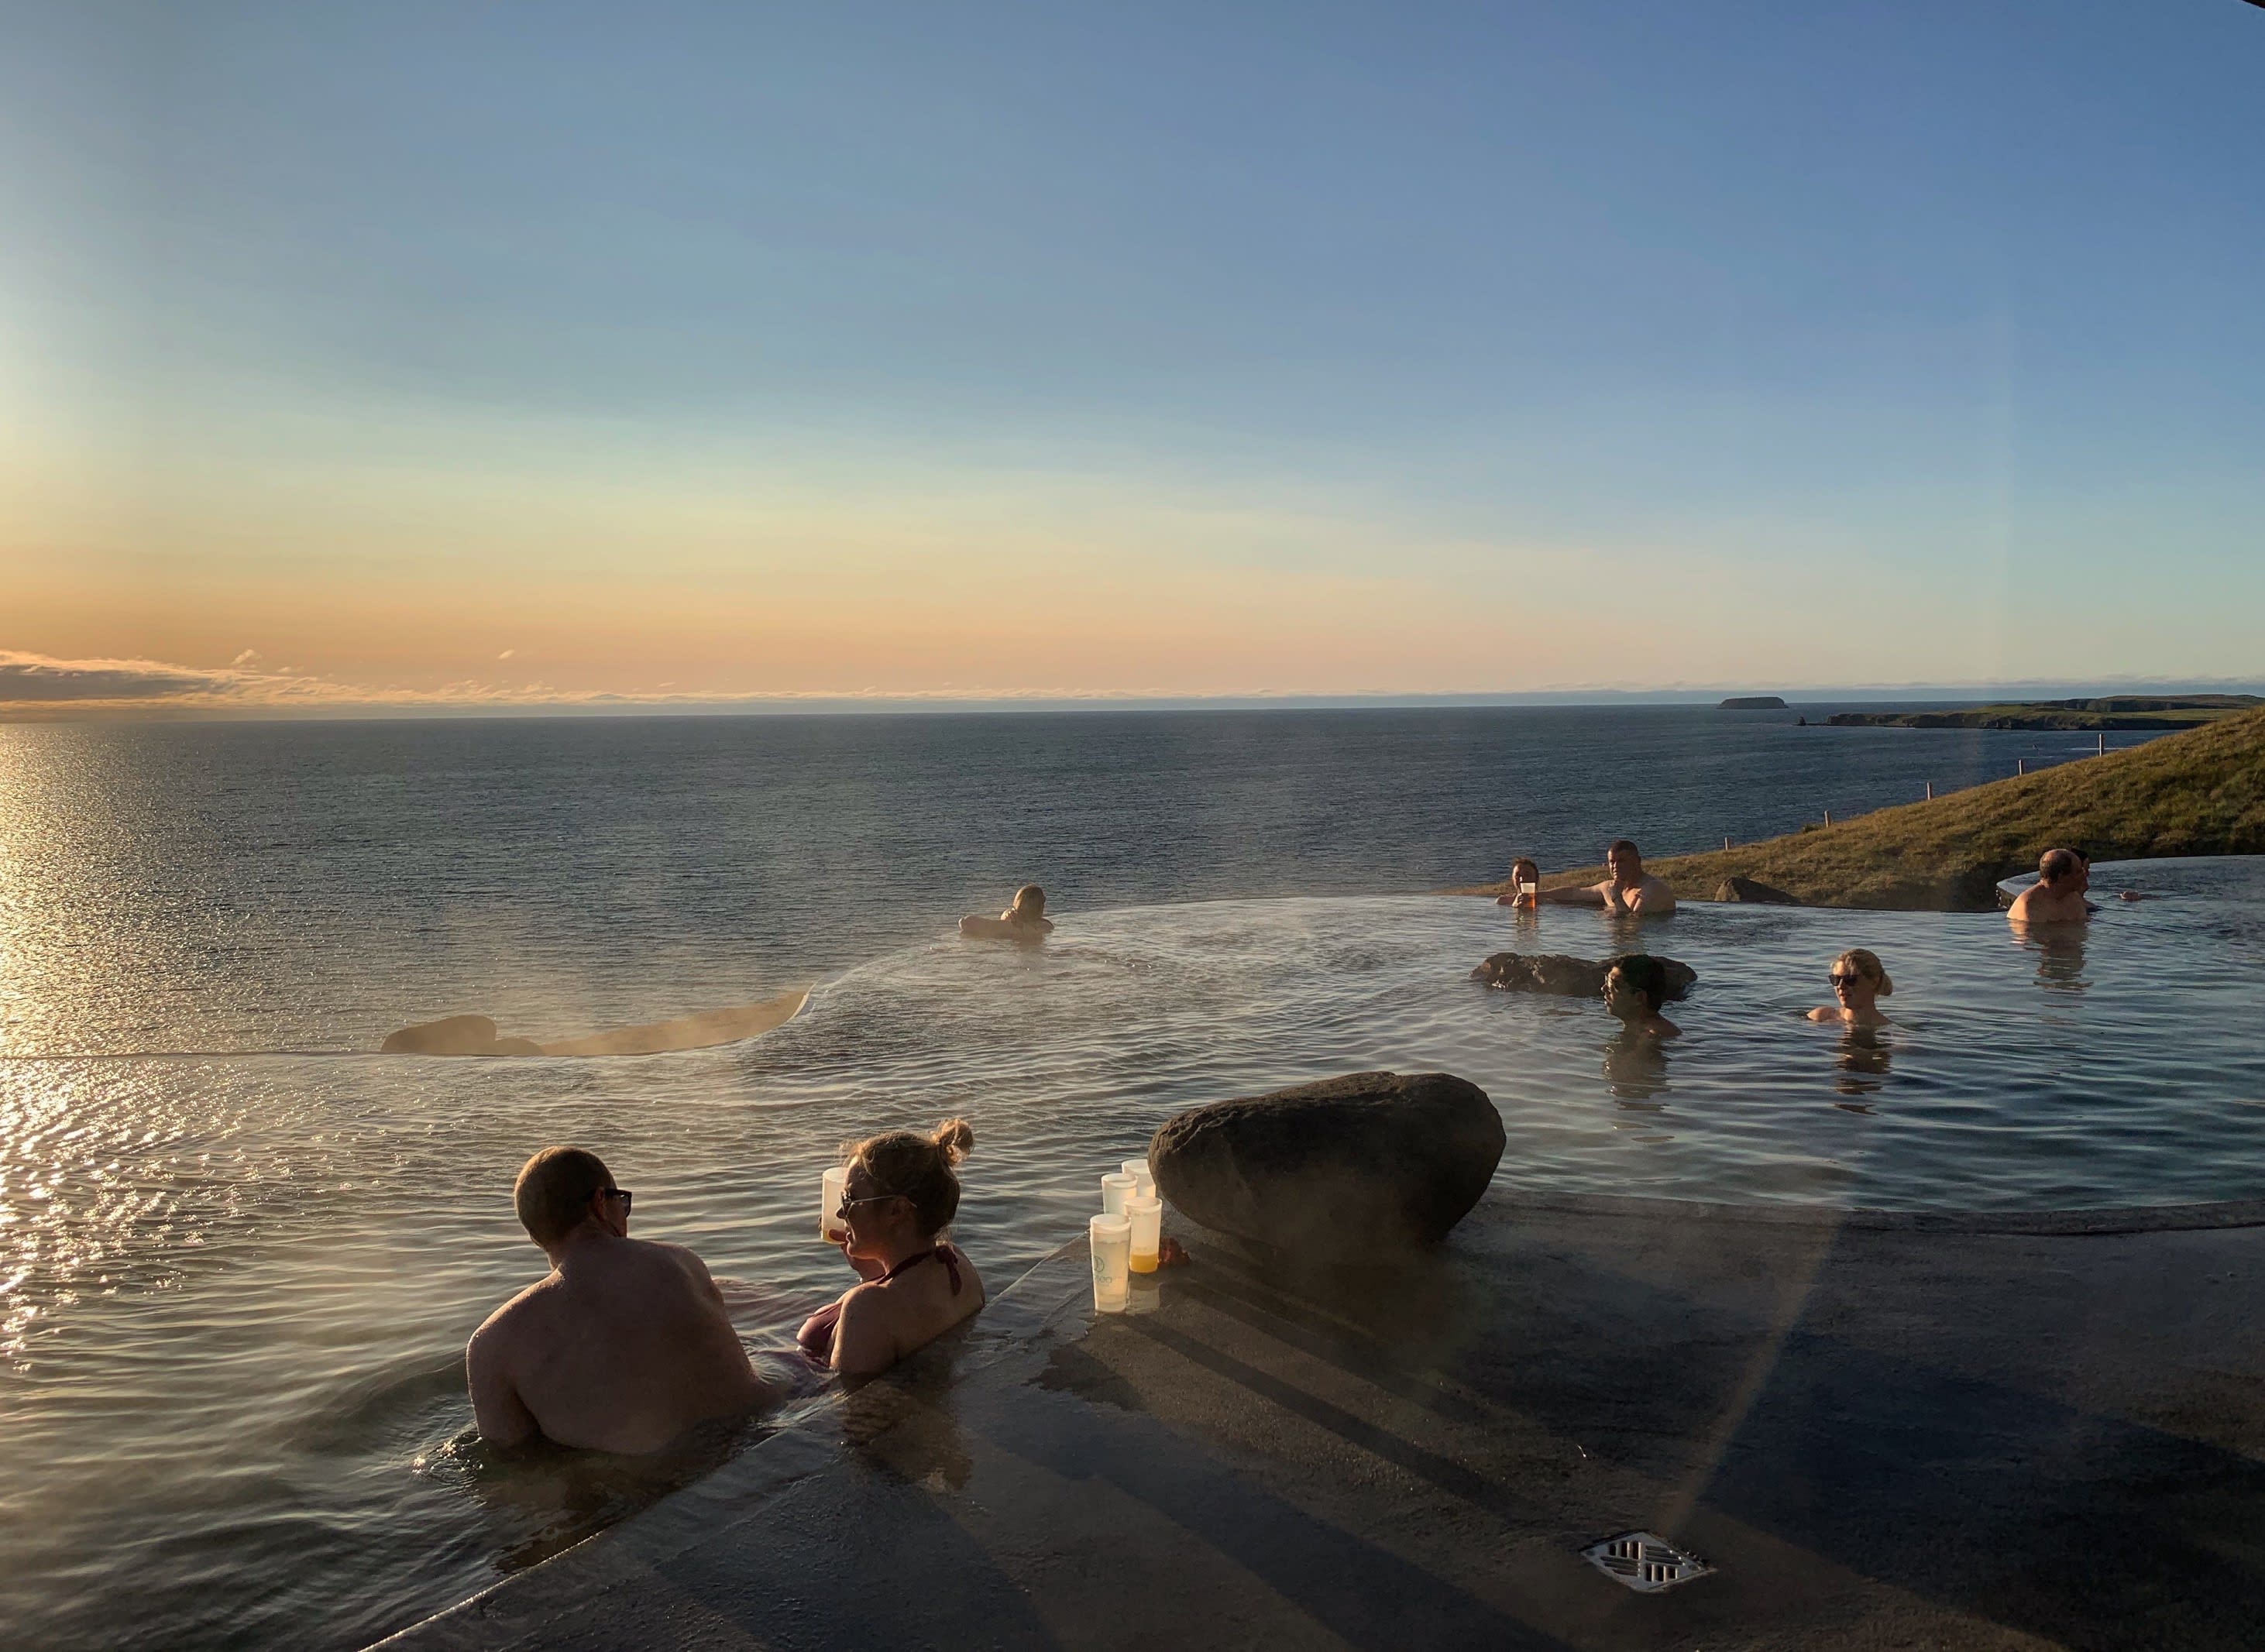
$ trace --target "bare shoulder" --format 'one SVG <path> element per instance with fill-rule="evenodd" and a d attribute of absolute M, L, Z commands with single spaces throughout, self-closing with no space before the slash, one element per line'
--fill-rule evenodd
<path fill-rule="evenodd" d="M 1819 1007 L 1808 1011 L 1805 1018 L 1813 1022 L 1837 1022 L 1842 1018 L 1839 1011 L 1835 1008 Z"/>
<path fill-rule="evenodd" d="M 835 1369 L 846 1375 L 869 1375 L 885 1369 L 898 1358 L 897 1341 L 886 1297 L 887 1285 L 870 1280 L 849 1290 L 841 1299 L 841 1309 L 835 1329 L 833 1362 Z"/>
<path fill-rule="evenodd" d="M 709 1270 L 698 1255 L 685 1247 L 660 1241 L 636 1241 L 644 1247 L 650 1256 L 704 1291 L 712 1291 L 715 1287 Z"/>
<path fill-rule="evenodd" d="M 540 1315 L 543 1300 L 555 1286 L 557 1276 L 553 1275 L 524 1288 L 491 1313 L 472 1335 L 467 1344 L 467 1359 L 491 1360 L 504 1357 L 525 1332 L 525 1327 Z"/>

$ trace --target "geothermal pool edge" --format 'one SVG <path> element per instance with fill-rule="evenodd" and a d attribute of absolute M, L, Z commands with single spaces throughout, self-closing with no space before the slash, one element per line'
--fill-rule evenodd
<path fill-rule="evenodd" d="M 1145 1314 L 1094 1315 L 1082 1243 L 1064 1248 L 1001 1294 L 964 1338 L 779 1435 L 629 1521 L 380 1643 L 392 1652 L 514 1648 L 1456 1646 L 1586 1648 L 2251 1646 L 2265 1602 L 2265 1201 L 2192 1208 L 2143 1231 L 2133 1211 L 2071 1213 L 2124 1226 L 1953 1228 L 1665 1203 L 1529 1198 L 1499 1187 L 1437 1255 L 1396 1272 L 1308 1273 L 1181 1225 L 1196 1262 L 1161 1276 Z M 1636 1529 L 1658 1532 L 1715 1569 L 1659 1595 L 1634 1594 L 1582 1560 L 1584 1546 Z"/>

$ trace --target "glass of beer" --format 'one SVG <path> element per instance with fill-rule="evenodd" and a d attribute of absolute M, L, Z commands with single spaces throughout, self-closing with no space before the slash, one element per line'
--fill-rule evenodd
<path fill-rule="evenodd" d="M 848 1230 L 838 1214 L 845 1196 L 846 1167 L 837 1167 L 824 1171 L 821 1179 L 821 1204 L 819 1231 L 822 1242 L 838 1246 L 848 1238 Z"/>

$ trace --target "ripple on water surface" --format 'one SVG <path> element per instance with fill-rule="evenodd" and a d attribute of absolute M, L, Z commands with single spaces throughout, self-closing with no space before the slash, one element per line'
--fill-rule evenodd
<path fill-rule="evenodd" d="M 1242 901 L 1068 915 L 1044 950 L 943 942 L 894 953 L 824 983 L 801 1018 L 752 1044 L 661 1058 L 464 1062 L 298 1057 L 0 1061 L 0 1279 L 8 1280 L 0 1409 L 0 1612 L 33 1644 L 350 1646 L 396 1627 L 610 1519 L 732 1446 L 727 1438 L 660 1466 L 561 1459 L 498 1464 L 467 1438 L 459 1350 L 472 1326 L 542 1265 L 511 1219 L 508 1183 L 527 1152 L 553 1139 L 595 1146 L 637 1195 L 637 1231 L 694 1244 L 724 1277 L 751 1347 L 780 1349 L 797 1314 L 846 1282 L 838 1257 L 815 1242 L 815 1175 L 839 1142 L 875 1129 L 965 1114 L 978 1132 L 959 1234 L 996 1284 L 1077 1231 L 1095 1177 L 1178 1106 L 1358 1067 L 1447 1068 L 1484 1085 L 1505 1117 L 1504 1187 L 1843 1205 L 2010 1209 L 2138 1204 L 2255 1196 L 2265 1156 L 2265 1056 L 2257 1044 L 2264 905 L 2217 899 L 2254 868 L 2136 871 L 2166 898 L 2108 908 L 2084 932 L 2025 942 L 1997 917 L 1695 907 L 1635 933 L 1577 910 L 1520 919 L 1485 903 L 1431 899 Z M 1465 979 L 1477 958 L 1504 948 L 1597 956 L 1637 944 L 1692 963 L 1701 985 L 1672 1014 L 1686 1036 L 1661 1047 L 1628 1044 L 1597 1005 L 1485 992 Z M 1803 1021 L 1837 950 L 1875 949 L 1896 978 L 1891 1027 L 1861 1037 Z"/>

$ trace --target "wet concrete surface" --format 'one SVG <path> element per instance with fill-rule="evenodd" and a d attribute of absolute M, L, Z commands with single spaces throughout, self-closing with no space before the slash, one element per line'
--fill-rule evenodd
<path fill-rule="evenodd" d="M 1182 1226 L 1195 1263 L 1163 1274 L 1129 1315 L 1092 1314 L 1082 1244 L 1040 1265 L 951 1341 L 634 1519 L 383 1644 L 397 1652 L 484 1648 L 2255 1648 L 2265 1644 L 2265 1226 L 2206 1227 L 2196 1212 L 2150 1233 L 2117 1219 L 1979 1224 L 2048 1232 L 1778 1220 L 1637 1204 L 1535 1208 L 1495 1196 L 1423 1264 L 1390 1272 L 1312 1271 Z M 1701 1555 L 1715 1572 L 1655 1596 L 1632 1593 L 1580 1558 L 1587 1544 L 1640 1528 Z"/>

